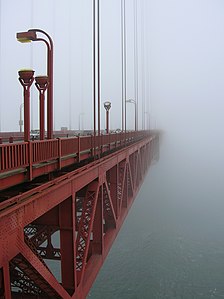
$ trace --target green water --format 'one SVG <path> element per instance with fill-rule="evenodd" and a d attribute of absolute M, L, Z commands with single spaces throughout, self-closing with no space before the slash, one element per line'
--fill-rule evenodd
<path fill-rule="evenodd" d="M 113 247 L 87 298 L 100 299 L 104 298 L 111 299 L 132 299 L 181 298 L 185 299 L 202 298 L 224 298 L 224 224 L 223 185 L 220 178 L 222 168 L 219 161 L 207 161 L 207 165 L 203 164 L 206 157 L 199 158 L 196 154 L 185 159 L 163 157 L 163 152 L 159 163 L 152 167 Z"/>

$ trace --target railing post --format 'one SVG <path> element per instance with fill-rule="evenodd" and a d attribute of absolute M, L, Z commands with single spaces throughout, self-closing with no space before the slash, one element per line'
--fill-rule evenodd
<path fill-rule="evenodd" d="M 9 143 L 13 143 L 13 136 L 10 136 L 9 139 Z"/>
<path fill-rule="evenodd" d="M 103 151 L 103 143 L 102 138 L 103 140 L 103 135 L 101 132 L 100 137 L 100 155 L 102 155 Z"/>
<path fill-rule="evenodd" d="M 61 160 L 62 152 L 61 143 L 61 139 L 60 138 L 56 138 L 58 139 L 58 152 L 59 156 L 58 161 L 58 167 L 60 171 L 61 169 Z"/>
<path fill-rule="evenodd" d="M 91 133 L 91 146 L 90 155 L 93 156 L 94 156 L 93 143 L 93 136 Z"/>
<path fill-rule="evenodd" d="M 79 134 L 78 136 L 78 153 L 77 154 L 78 162 L 80 162 L 80 153 L 81 143 L 80 145 L 81 142 Z"/>
<path fill-rule="evenodd" d="M 110 138 L 111 134 L 109 132 L 108 136 L 108 140 L 109 144 L 108 148 L 109 152 L 111 148 Z"/>
<path fill-rule="evenodd" d="M 28 141 L 28 153 L 29 157 L 28 160 L 29 164 L 28 169 L 28 178 L 31 182 L 33 178 L 32 164 L 33 166 L 33 157 L 32 142 L 30 141 Z"/>

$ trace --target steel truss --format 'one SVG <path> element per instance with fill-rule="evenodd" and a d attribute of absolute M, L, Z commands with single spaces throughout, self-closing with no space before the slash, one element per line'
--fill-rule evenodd
<path fill-rule="evenodd" d="M 156 156 L 158 148 L 158 136 L 150 136 L 121 150 L 81 168 L 70 172 L 50 182 L 8 200 L 2 205 L 0 204 L 0 289 L 0 298 L 8 299 L 15 298 L 62 298 L 85 299 L 117 235 L 143 181 L 151 162 Z M 58 266 L 59 277 L 55 274 L 49 260 L 54 260 Z M 59 240 L 57 245 L 55 239 Z"/>

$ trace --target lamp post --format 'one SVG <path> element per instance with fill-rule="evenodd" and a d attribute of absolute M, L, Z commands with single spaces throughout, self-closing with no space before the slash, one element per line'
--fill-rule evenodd
<path fill-rule="evenodd" d="M 40 140 L 44 140 L 45 136 L 45 96 L 44 94 L 48 87 L 48 77 L 46 76 L 36 76 L 35 79 L 35 84 L 39 92 L 40 108 Z"/>
<path fill-rule="evenodd" d="M 45 43 L 47 47 L 47 74 L 49 82 L 48 85 L 49 83 L 47 94 L 47 138 L 52 140 L 53 136 L 53 42 L 50 36 L 44 31 L 40 29 L 30 29 L 26 32 L 18 32 L 16 36 L 18 41 L 24 43 L 34 41 L 41 41 Z M 41 37 L 41 38 L 37 37 L 37 33 L 40 33 L 46 36 L 48 40 L 45 39 Z"/>
<path fill-rule="evenodd" d="M 109 111 L 111 107 L 111 102 L 107 101 L 105 102 L 104 103 L 104 107 L 106 111 L 106 133 L 109 134 Z"/>
<path fill-rule="evenodd" d="M 128 99 L 130 100 L 126 100 L 126 103 L 131 103 L 135 105 L 135 131 L 137 131 L 137 117 L 136 104 L 136 100 L 132 99 Z M 125 118 L 125 122 L 126 124 L 126 120 Z"/>
<path fill-rule="evenodd" d="M 34 80 L 33 74 L 34 76 L 34 71 L 32 70 L 21 70 L 18 72 L 19 76 L 19 80 L 24 89 L 24 141 L 26 141 L 26 142 L 30 140 L 30 88 Z"/>
<path fill-rule="evenodd" d="M 24 103 L 23 103 L 21 104 L 20 105 L 20 116 L 19 120 L 20 134 L 22 131 L 23 122 L 22 117 L 22 108 L 24 107 Z"/>

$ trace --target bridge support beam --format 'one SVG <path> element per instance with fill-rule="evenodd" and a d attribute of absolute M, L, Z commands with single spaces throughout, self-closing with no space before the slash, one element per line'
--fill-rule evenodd
<path fill-rule="evenodd" d="M 4 283 L 4 296 L 2 298 L 6 299 L 10 299 L 12 298 L 11 295 L 10 277 L 9 267 L 9 263 L 7 262 L 3 267 L 3 272 L 2 279 Z"/>
<path fill-rule="evenodd" d="M 78 169 L 64 174 L 41 186 L 28 191 L 5 202 L 2 209 L 0 203 L 0 227 L 5 228 L 0 231 L 0 245 L 3 250 L 0 251 L 0 295 L 5 299 L 12 299 L 21 297 L 30 299 L 35 297 L 41 299 L 49 298 L 78 299 L 85 299 L 107 255 L 140 188 L 155 153 L 154 146 L 158 146 L 152 137 L 148 137 L 140 141 Z M 61 278 L 53 274 L 49 259 L 55 260 L 60 268 Z M 60 245 L 57 249 L 53 241 L 56 231 L 60 237 Z"/>
<path fill-rule="evenodd" d="M 74 267 L 75 253 L 75 213 L 75 196 L 71 196 L 59 205 L 59 216 L 60 238 L 60 242 L 61 264 L 61 269 L 62 285 L 71 296 L 75 290 L 76 284 L 76 272 Z"/>
<path fill-rule="evenodd" d="M 92 255 L 97 254 L 101 255 L 103 252 L 104 247 L 103 230 L 103 201 L 102 203 L 103 197 L 103 193 L 102 188 L 101 186 L 99 191 L 98 198 L 96 205 L 96 208 L 95 215 L 93 223 L 93 230 L 92 234 L 93 234 L 92 238 L 91 251 Z"/>

